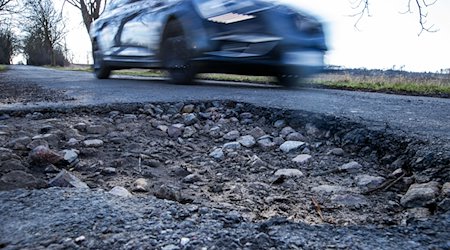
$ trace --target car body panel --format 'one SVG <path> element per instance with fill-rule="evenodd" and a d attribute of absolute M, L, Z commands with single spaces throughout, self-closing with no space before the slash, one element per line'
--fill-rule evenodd
<path fill-rule="evenodd" d="M 308 67 L 319 70 L 323 65 L 323 57 L 327 49 L 321 24 L 312 17 L 285 6 L 259 0 L 112 0 L 102 15 L 91 25 L 91 37 L 95 45 L 96 53 L 101 54 L 104 62 L 113 68 L 143 67 L 148 68 L 162 68 L 161 55 L 161 49 L 167 24 L 175 19 L 180 26 L 188 47 L 192 56 L 192 62 L 196 63 L 198 72 L 234 72 L 244 74 L 259 74 L 266 73 L 275 74 L 278 70 L 298 67 L 301 71 Z M 258 72 L 267 67 L 276 67 L 273 70 Z"/>

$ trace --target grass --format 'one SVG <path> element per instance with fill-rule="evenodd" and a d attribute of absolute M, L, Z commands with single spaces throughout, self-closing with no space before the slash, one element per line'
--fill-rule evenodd
<path fill-rule="evenodd" d="M 7 66 L 5 65 L 1 65 L 0 63 L 0 72 L 5 71 L 7 70 Z"/>
<path fill-rule="evenodd" d="M 390 74 L 385 71 L 376 71 L 376 74 L 358 75 L 348 73 L 322 74 L 318 75 L 311 79 L 312 83 L 321 86 L 331 88 L 357 90 L 362 90 L 378 92 L 383 92 L 405 94 L 423 95 L 442 96 L 450 97 L 450 75 L 446 74 L 418 73 L 410 73 L 406 72 L 402 73 Z"/>
<path fill-rule="evenodd" d="M 313 88 L 315 86 L 327 88 L 368 91 L 377 92 L 433 96 L 450 97 L 450 74 L 416 73 L 398 71 L 366 70 L 360 70 L 343 70 L 317 75 L 307 80 Z M 276 83 L 275 77 L 259 76 L 251 76 L 228 74 L 215 74 L 198 74 L 197 79 L 210 80 L 260 83 Z M 165 77 L 164 71 L 158 70 L 134 69 L 127 69 L 125 70 L 115 70 L 112 74 L 121 75 L 139 76 L 150 77 Z M 93 70 L 88 66 L 75 65 L 68 67 L 55 67 L 58 69 L 89 72 Z"/>

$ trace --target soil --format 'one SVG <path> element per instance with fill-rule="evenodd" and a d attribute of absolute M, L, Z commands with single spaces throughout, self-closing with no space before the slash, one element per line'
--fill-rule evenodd
<path fill-rule="evenodd" d="M 230 248 L 293 248 L 293 246 L 307 248 L 333 247 L 333 244 L 317 236 L 312 246 L 300 241 L 312 225 L 321 225 L 329 229 L 313 228 L 325 236 L 336 229 L 334 237 L 343 237 L 349 225 L 364 228 L 355 239 L 370 237 L 370 227 L 384 228 L 399 239 L 408 234 L 405 228 L 415 228 L 421 220 L 433 236 L 417 236 L 417 243 L 399 244 L 400 248 L 418 248 L 431 244 L 437 247 L 448 248 L 449 223 L 447 197 L 443 186 L 450 181 L 448 167 L 450 161 L 448 142 L 433 141 L 431 144 L 387 128 L 368 128 L 334 117 L 318 116 L 298 111 L 268 109 L 235 102 L 147 103 L 147 104 L 102 105 L 76 108 L 6 111 L 0 113 L 0 199 L 2 200 L 2 218 L 10 223 L 1 226 L 0 247 L 12 248 L 32 247 L 38 245 L 45 248 L 53 245 L 56 248 L 82 246 L 99 248 L 99 233 L 117 237 L 103 246 L 126 248 L 142 247 L 163 248 L 172 242 L 177 248 L 227 247 L 220 239 L 235 238 Z M 194 221 L 202 230 L 185 230 L 185 236 L 197 232 L 198 242 L 184 240 L 185 246 L 179 242 L 183 233 L 166 226 L 141 229 L 154 235 L 157 230 L 162 233 L 147 245 L 126 232 L 111 232 L 107 225 L 92 225 L 99 204 L 105 204 L 107 192 L 115 187 L 123 187 L 133 196 L 119 201 L 113 200 L 115 207 L 123 203 L 122 209 L 126 214 L 144 214 L 139 204 L 160 207 L 146 219 L 164 218 L 163 210 L 174 211 L 165 219 L 171 225 L 186 221 L 186 218 L 204 218 L 201 215 L 236 229 L 228 234 L 219 228 L 220 233 L 207 240 L 208 231 L 213 232 L 215 228 L 203 220 Z M 405 206 L 401 200 L 413 183 L 436 183 L 437 190 L 432 199 L 421 205 Z M 66 98 L 62 93 L 51 93 L 36 86 L 23 86 L 25 89 L 32 88 L 36 95 L 23 96 L 17 89 L 4 88 L 2 102 L 19 101 L 59 100 Z M 63 233 L 67 226 L 57 226 L 66 223 L 58 214 L 53 222 L 45 213 L 65 213 L 58 204 L 79 208 L 83 215 L 71 215 L 85 222 L 78 222 L 81 230 L 73 230 L 70 236 Z M 52 188 L 52 180 L 64 169 L 88 185 L 90 190 Z M 10 233 L 17 229 L 15 223 L 54 225 L 56 229 L 44 227 L 40 230 L 32 226 L 24 226 L 17 231 L 17 237 Z M 119 223 L 133 232 L 140 230 L 136 223 L 142 223 L 137 215 L 129 222 Z M 336 247 L 355 247 L 371 248 L 369 243 L 352 242 L 353 246 L 338 239 Z M 48 153 L 56 157 L 56 160 L 34 154 L 39 145 L 48 148 Z M 94 226 L 90 240 L 75 238 L 88 229 L 82 227 Z M 286 150 L 287 140 L 298 145 Z M 438 220 L 435 229 L 426 221 Z M 39 189 L 38 191 L 11 191 L 16 189 Z M 398 244 L 390 241 L 382 243 L 389 247 Z M 49 230 L 47 237 L 42 236 L 42 229 Z M 73 157 L 63 159 L 69 150 Z M 38 233 L 30 238 L 25 239 L 27 234 Z M 117 214 L 122 222 L 128 218 Z M 68 197 L 60 201 L 54 197 Z M 60 237 L 71 237 L 67 242 Z M 17 208 L 17 218 L 12 215 Z M 248 142 L 242 142 L 244 135 Z M 111 218 L 105 221 L 115 223 Z"/>

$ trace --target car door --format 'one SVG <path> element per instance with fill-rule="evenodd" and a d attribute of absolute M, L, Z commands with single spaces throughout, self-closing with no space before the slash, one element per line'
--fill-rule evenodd
<path fill-rule="evenodd" d="M 157 20 L 157 12 L 165 3 L 161 0 L 133 0 L 129 5 L 130 11 L 129 9 L 128 14 L 122 21 L 120 31 L 120 40 L 121 50 L 117 52 L 117 56 L 144 60 L 153 60 L 155 56 L 159 40 L 159 31 L 161 24 Z"/>
<path fill-rule="evenodd" d="M 131 0 L 111 0 L 105 10 L 101 17 L 96 24 L 96 32 L 95 36 L 98 44 L 102 50 L 103 55 L 108 59 L 109 57 L 114 55 L 120 45 L 117 38 L 120 37 L 120 23 L 124 16 L 123 8 L 125 9 L 127 3 Z"/>

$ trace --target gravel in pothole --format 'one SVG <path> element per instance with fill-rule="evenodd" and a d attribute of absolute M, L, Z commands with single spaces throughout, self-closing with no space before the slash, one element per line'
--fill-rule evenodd
<path fill-rule="evenodd" d="M 405 165 L 406 160 L 402 152 L 397 152 L 398 144 L 388 145 L 384 148 L 373 148 L 358 141 L 364 130 L 346 127 L 346 131 L 310 122 L 288 119 L 273 110 L 258 108 L 244 104 L 231 102 L 206 102 L 202 103 L 147 104 L 137 108 L 112 109 L 88 108 L 65 112 L 52 111 L 44 112 L 31 112 L 24 115 L 2 114 L 0 121 L 0 190 L 46 188 L 50 186 L 63 186 L 82 189 L 103 189 L 120 196 L 153 196 L 186 204 L 200 205 L 225 211 L 239 211 L 247 220 L 258 221 L 280 216 L 296 221 L 314 224 L 328 223 L 341 225 L 356 224 L 379 224 L 383 225 L 404 224 L 410 219 L 420 219 L 449 209 L 449 183 L 432 181 L 411 185 L 416 181 Z"/>

